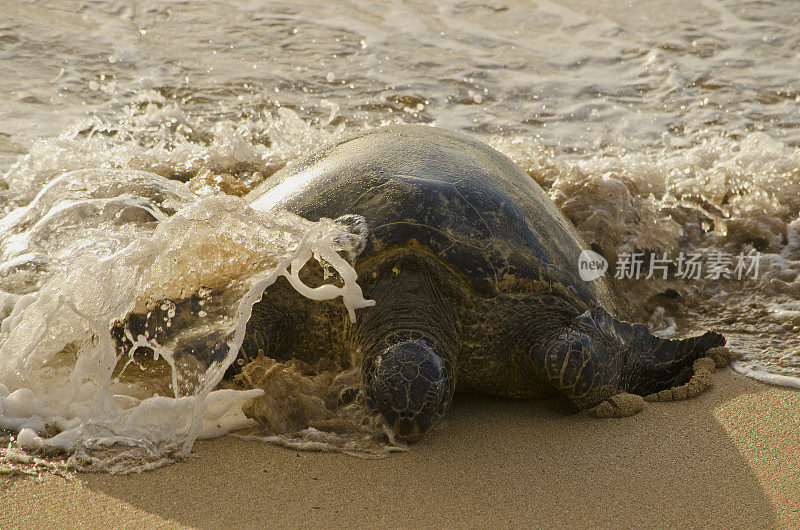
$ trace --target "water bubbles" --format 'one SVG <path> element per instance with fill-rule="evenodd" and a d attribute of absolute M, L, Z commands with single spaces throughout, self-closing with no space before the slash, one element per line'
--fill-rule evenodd
<path fill-rule="evenodd" d="M 3 276 L 0 290 L 7 291 L 26 274 L 35 276 L 32 282 L 18 282 L 22 294 L 1 293 L 0 381 L 13 390 L 26 388 L 42 401 L 24 400 L 31 405 L 42 404 L 35 413 L 61 422 L 63 430 L 86 403 L 106 403 L 99 409 L 111 423 L 98 426 L 95 434 L 111 429 L 123 439 L 127 429 L 140 429 L 134 438 L 142 442 L 142 424 L 112 424 L 127 419 L 130 411 L 139 409 L 142 422 L 154 409 L 140 400 L 154 387 L 161 395 L 184 391 L 192 378 L 183 376 L 163 385 L 117 387 L 116 393 L 137 389 L 129 401 L 115 399 L 92 401 L 87 388 L 110 392 L 103 370 L 112 371 L 117 357 L 107 337 L 108 323 L 133 310 L 143 311 L 160 300 L 181 300 L 196 290 L 199 297 L 195 317 L 210 326 L 234 326 L 240 309 L 233 290 L 222 304 L 214 289 L 225 289 L 252 266 L 268 272 L 276 265 L 275 256 L 297 243 L 306 225 L 298 218 L 282 219 L 273 240 L 263 226 L 256 228 L 254 215 L 244 214 L 245 206 L 234 197 L 212 195 L 198 209 L 185 208 L 198 199 L 184 183 L 133 168 L 148 168 L 169 175 L 204 175 L 224 187 L 228 181 L 241 182 L 226 172 L 253 176 L 252 187 L 265 178 L 255 167 L 270 170 L 325 140 L 331 134 L 310 125 L 289 109 L 234 122 L 193 118 L 159 93 L 142 92 L 116 123 L 92 119 L 55 138 L 47 139 L 32 147 L 30 155 L 5 176 L 18 204 L 32 204 L 26 210 L 39 219 L 52 210 L 57 227 L 48 237 L 31 237 L 23 224 L 5 222 L 1 249 L 12 249 L 5 238 L 15 236 L 21 253 L 44 257 L 43 267 L 12 267 L 23 275 Z M 163 332 L 178 338 L 187 325 L 175 303 L 160 303 L 162 330 L 146 329 L 130 337 L 141 348 L 151 348 L 156 363 L 172 362 L 171 345 L 157 341 Z M 190 420 L 202 401 L 170 401 L 174 422 L 144 443 L 170 443 L 176 439 L 190 442 L 204 430 Z M 111 205 L 125 200 L 125 208 L 108 210 L 108 215 L 70 215 L 72 227 L 64 225 L 64 216 L 76 208 L 55 208 L 59 205 L 101 204 L 101 199 Z M 86 443 L 93 433 L 70 431 L 76 436 L 59 438 L 67 450 L 75 443 Z M 147 223 L 138 223 L 139 216 L 117 215 L 135 206 L 152 212 Z M 78 380 L 96 381 L 71 396 L 70 365 Z M 83 364 L 75 365 L 75 354 L 66 355 L 65 344 L 81 345 Z M 199 388 L 211 389 L 215 375 L 195 378 Z M 90 85 L 97 90 L 114 80 L 103 74 Z M 44 423 L 31 426 L 48 445 Z M 46 366 L 46 370 L 20 371 L 25 364 Z M 234 219 L 244 220 L 254 229 L 241 231 Z M 226 218 L 235 224 L 227 227 L 212 224 Z M 105 197 L 101 193 L 121 193 L 127 198 Z M 115 166 L 123 169 L 81 169 L 87 167 Z M 50 255 L 60 255 L 57 268 L 52 265 Z M 102 265 L 113 254 L 115 267 Z M 148 237 L 163 238 L 153 246 L 147 242 Z M 242 417 L 227 428 L 249 421 Z M 50 366 L 57 360 L 62 368 L 55 370 Z M 46 228 L 44 223 L 35 224 L 40 232 Z M 40 243 L 49 249 L 35 250 Z M 229 317 L 221 318 L 222 309 Z"/>
<path fill-rule="evenodd" d="M 59 275 L 45 282 L 33 303 L 17 308 L 18 318 L 4 320 L 0 345 L 0 364 L 2 428 L 33 429 L 21 433 L 23 447 L 57 447 L 69 451 L 81 448 L 89 452 L 99 438 L 105 444 L 115 441 L 137 447 L 147 447 L 151 454 L 160 455 L 163 448 L 179 442 L 188 451 L 197 436 L 218 434 L 250 424 L 241 413 L 242 393 L 230 391 L 212 392 L 241 345 L 250 308 L 279 274 L 286 274 L 303 293 L 320 300 L 342 295 L 350 312 L 369 303 L 361 298 L 354 271 L 331 247 L 335 239 L 341 245 L 341 227 L 331 222 L 318 226 L 286 213 L 262 213 L 249 210 L 239 198 L 222 195 L 198 200 L 120 245 L 108 247 L 91 261 L 74 254 L 74 262 L 64 262 Z M 143 314 L 142 328 L 123 328 L 131 349 L 122 359 L 128 359 L 136 348 L 147 348 L 170 365 L 175 398 L 141 396 L 147 389 L 127 382 L 130 400 L 100 399 L 109 393 L 110 376 L 119 358 L 108 330 L 132 314 Z M 345 285 L 308 288 L 295 274 L 311 256 L 321 256 L 336 268 Z M 79 231 L 72 236 L 75 246 L 95 245 L 124 227 L 105 229 L 102 233 Z M 65 370 L 18 370 L 18 366 L 47 366 L 61 358 L 65 344 L 74 344 L 81 354 L 66 358 Z M 206 401 L 230 404 L 226 418 L 216 417 L 211 428 L 202 420 Z M 227 355 L 221 364 L 213 364 L 199 354 L 207 348 L 214 353 L 220 346 Z M 87 189 L 105 189 L 103 172 L 78 174 L 102 181 Z M 186 345 L 200 345 L 190 357 L 178 355 Z M 50 186 L 54 209 L 60 208 L 58 188 Z M 46 424 L 58 424 L 59 435 L 46 434 Z M 192 306 L 194 292 L 203 302 L 201 310 Z M 76 202 L 77 186 L 64 186 Z M 170 182 L 152 174 L 150 184 Z M 113 255 L 114 267 L 103 266 Z M 9 394 L 8 386 L 19 389 Z"/>

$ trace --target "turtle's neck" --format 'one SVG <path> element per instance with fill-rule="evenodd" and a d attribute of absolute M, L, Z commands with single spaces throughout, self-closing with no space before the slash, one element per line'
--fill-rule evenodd
<path fill-rule="evenodd" d="M 353 333 L 353 365 L 360 364 L 362 359 L 400 341 L 412 339 L 422 339 L 441 356 L 455 364 L 458 340 L 458 326 L 455 302 L 442 285 L 441 274 L 432 269 L 426 258 L 412 253 L 400 253 L 368 271 L 365 278 L 358 283 L 363 283 L 365 296 L 375 300 L 375 306 L 360 311 Z"/>

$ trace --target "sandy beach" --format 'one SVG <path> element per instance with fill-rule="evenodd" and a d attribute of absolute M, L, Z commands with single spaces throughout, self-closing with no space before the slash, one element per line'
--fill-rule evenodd
<path fill-rule="evenodd" d="M 651 403 L 645 411 L 630 418 L 603 420 L 581 415 L 564 416 L 553 401 L 528 402 L 459 396 L 444 423 L 408 453 L 379 460 L 363 460 L 338 454 L 299 452 L 228 437 L 197 443 L 192 459 L 142 475 L 119 476 L 82 474 L 69 479 L 53 476 L 34 478 L 0 477 L 0 527 L 174 527 L 429 526 L 481 527 L 486 526 L 690 526 L 787 528 L 800 526 L 800 392 L 764 385 L 727 370 L 714 373 L 715 387 L 695 399 L 674 403 Z"/>

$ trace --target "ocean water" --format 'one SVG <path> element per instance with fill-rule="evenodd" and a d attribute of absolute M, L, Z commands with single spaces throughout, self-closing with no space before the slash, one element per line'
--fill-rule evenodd
<path fill-rule="evenodd" d="M 287 213 L 253 214 L 240 197 L 287 163 L 344 134 L 392 123 L 424 123 L 474 136 L 508 155 L 538 182 L 608 264 L 608 271 L 656 334 L 685 337 L 713 327 L 744 357 L 733 368 L 765 382 L 800 387 L 800 3 L 784 1 L 622 2 L 557 1 L 331 2 L 72 2 L 7 0 L 0 7 L 0 432 L 7 441 L 0 460 L 21 470 L 68 467 L 120 471 L 147 469 L 179 457 L 196 439 L 257 425 L 242 413 L 242 404 L 264 392 L 218 384 L 235 355 L 252 305 L 279 275 L 293 276 L 299 289 L 312 298 L 339 298 L 355 317 L 365 304 L 352 269 L 337 253 L 359 247 L 358 235 L 336 222 L 311 223 Z M 152 354 L 145 360 L 115 351 L 110 327 L 132 311 L 156 309 L 177 323 L 162 343 L 139 341 Z M 260 436 L 293 447 L 380 454 L 403 447 L 392 443 L 377 447 L 311 430 L 302 438 Z M 342 282 L 318 290 L 298 283 L 301 264 L 316 257 L 334 267 Z M 178 354 L 187 343 L 211 337 L 224 346 L 208 364 L 194 365 Z M 169 300 L 195 299 L 189 314 Z"/>

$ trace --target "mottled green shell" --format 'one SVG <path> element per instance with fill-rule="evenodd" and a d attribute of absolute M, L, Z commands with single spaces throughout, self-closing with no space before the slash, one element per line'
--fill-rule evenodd
<path fill-rule="evenodd" d="M 588 308 L 600 305 L 617 315 L 625 307 L 605 277 L 585 283 L 578 275 L 578 257 L 586 246 L 575 229 L 536 182 L 504 155 L 480 142 L 462 135 L 425 126 L 394 126 L 374 129 L 329 145 L 310 156 L 281 170 L 253 191 L 247 198 L 255 209 L 284 208 L 314 222 L 322 217 L 335 218 L 345 214 L 359 214 L 366 217 L 372 236 L 362 258 L 379 256 L 387 250 L 401 246 L 420 245 L 427 248 L 463 277 L 477 297 L 491 297 L 497 294 L 547 289 L 565 293 Z"/>

